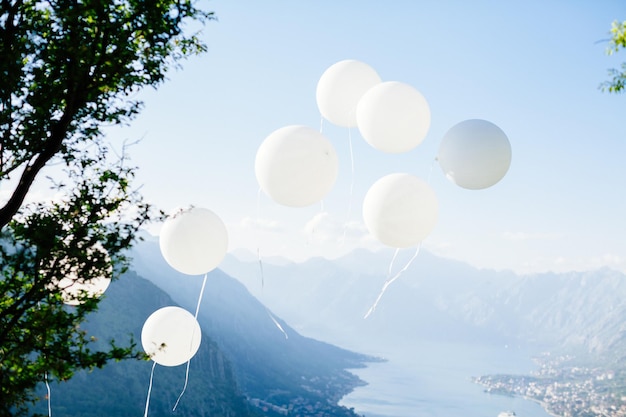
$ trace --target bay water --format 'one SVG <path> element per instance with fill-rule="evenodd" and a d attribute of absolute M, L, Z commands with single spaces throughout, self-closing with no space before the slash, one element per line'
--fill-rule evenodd
<path fill-rule="evenodd" d="M 357 388 L 341 400 L 340 405 L 354 408 L 357 413 L 369 417 L 496 417 L 502 411 L 514 411 L 518 417 L 549 417 L 548 413 L 537 403 L 517 397 L 484 393 L 484 387 L 471 381 L 472 377 L 490 374 L 505 374 L 528 375 L 537 366 L 531 359 L 531 353 L 519 347 L 463 343 L 439 342 L 424 342 L 412 347 L 403 346 L 374 353 L 385 358 L 386 362 L 368 364 L 366 368 L 351 370 L 369 385 Z"/>

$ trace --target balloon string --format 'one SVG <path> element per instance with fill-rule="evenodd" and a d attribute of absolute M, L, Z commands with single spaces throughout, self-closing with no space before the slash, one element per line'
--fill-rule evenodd
<path fill-rule="evenodd" d="M 47 391 L 47 401 L 48 413 L 48 417 L 51 417 L 51 390 L 48 381 L 48 371 L 44 372 L 44 379 Z M 41 304 L 38 300 L 37 304 L 37 308 L 39 309 L 41 308 Z"/>
<path fill-rule="evenodd" d="M 257 255 L 259 267 L 261 278 L 262 290 L 264 287 L 264 270 L 260 248 L 260 244 L 257 244 Z M 259 188 L 257 196 L 257 228 L 254 229 L 258 231 L 258 226 L 260 223 L 260 210 L 261 188 Z M 289 338 L 282 327 L 274 318 L 271 314 L 269 309 L 265 308 L 268 314 L 278 328 L 285 336 L 285 338 Z M 258 234 L 257 235 L 257 242 L 259 241 Z M 323 124 L 323 117 L 321 122 Z M 320 129 L 321 132 L 321 126 Z"/>
<path fill-rule="evenodd" d="M 386 278 L 388 281 L 391 276 L 393 266 L 398 254 L 400 249 L 398 248 L 397 247 L 390 262 L 390 264 L 388 269 L 387 278 Z"/>
<path fill-rule="evenodd" d="M 196 320 L 197 320 L 201 303 L 207 280 L 208 274 L 209 273 L 205 273 L 202 285 L 197 303 L 196 309 L 195 312 L 195 316 Z M 194 329 L 195 331 L 195 326 Z"/>
<path fill-rule="evenodd" d="M 288 339 L 288 335 L 287 334 L 283 328 L 267 308 L 266 309 L 266 310 L 269 316 L 275 325 L 284 335 L 286 339 Z"/>
<path fill-rule="evenodd" d="M 379 302 L 389 286 L 397 279 L 401 276 L 400 275 L 408 269 L 419 253 L 423 242 L 420 242 L 417 247 L 414 255 L 408 262 L 395 276 L 391 277 L 392 268 L 397 256 L 399 252 L 399 249 L 396 250 L 392 259 L 390 263 L 388 271 L 387 278 L 376 300 L 363 318 L 368 318 L 375 310 Z M 432 174 L 435 164 L 439 161 L 436 156 L 431 164 L 427 178 L 427 183 L 430 184 Z"/>
<path fill-rule="evenodd" d="M 152 387 L 153 383 L 153 379 L 154 371 L 156 364 L 156 362 L 153 362 L 152 370 L 151 371 L 149 384 L 145 408 L 144 417 L 148 417 L 148 412 Z"/>
<path fill-rule="evenodd" d="M 186 365 L 186 369 L 185 380 L 183 388 L 174 405 L 172 411 L 175 411 L 181 399 L 185 392 L 188 385 L 190 362 L 191 359 L 189 359 Z M 206 284 L 208 275 L 208 273 L 205 273 L 202 286 L 200 292 L 195 312 L 195 317 L 197 321 L 197 319 Z M 195 326 L 192 333 L 190 350 L 192 349 L 193 341 L 195 334 Z"/>
<path fill-rule="evenodd" d="M 48 374 L 46 371 L 44 374 L 44 379 L 47 390 L 47 400 L 48 412 L 48 416 L 51 417 L 51 390 L 48 381 Z"/>
<path fill-rule="evenodd" d="M 348 225 L 352 212 L 352 208 L 354 193 L 355 172 L 354 163 L 354 157 L 352 139 L 352 129 L 348 127 L 348 139 L 350 156 L 351 168 L 351 178 L 349 199 L 346 222 L 343 229 L 342 244 L 346 238 Z"/>
<path fill-rule="evenodd" d="M 172 411 L 176 411 L 176 409 L 182 397 L 186 390 L 188 383 L 189 372 L 190 364 L 190 360 L 187 361 L 186 369 L 185 380 L 183 388 L 178 398 L 173 407 Z M 192 339 L 193 341 L 193 337 L 192 335 Z"/>
<path fill-rule="evenodd" d="M 320 133 L 323 133 L 323 126 L 324 120 L 323 116 L 321 116 L 320 121 Z"/>
<path fill-rule="evenodd" d="M 262 290 L 264 287 L 264 272 L 263 265 L 259 248 L 257 248 L 257 254 L 260 271 L 261 278 Z"/>
<path fill-rule="evenodd" d="M 259 267 L 261 279 L 261 284 L 262 290 L 264 287 L 264 272 L 262 259 L 259 240 L 260 241 L 259 235 L 260 215 L 261 208 L 260 207 L 261 194 L 262 190 L 260 187 L 257 194 L 257 218 L 256 222 L 255 229 L 257 244 L 257 256 Z"/>
<path fill-rule="evenodd" d="M 421 242 L 417 247 L 415 254 L 413 256 L 408 262 L 396 275 L 392 277 L 387 279 L 382 288 L 375 302 L 370 308 L 364 317 L 366 319 L 374 312 L 378 304 L 388 287 L 396 280 L 401 276 L 401 274 L 407 270 L 420 252 Z M 395 260 L 395 254 L 394 257 Z"/>

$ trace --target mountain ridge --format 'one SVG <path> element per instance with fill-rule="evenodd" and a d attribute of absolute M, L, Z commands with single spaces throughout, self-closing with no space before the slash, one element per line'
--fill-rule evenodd
<path fill-rule="evenodd" d="M 529 346 L 536 350 L 561 350 L 618 361 L 626 356 L 626 276 L 609 268 L 584 273 L 517 275 L 509 271 L 479 270 L 461 262 L 445 260 L 423 250 L 397 281 L 390 286 L 372 316 L 364 318 L 386 279 L 393 254 L 388 251 L 376 252 L 358 251 L 336 260 L 314 258 L 302 263 L 241 261 L 229 254 L 217 270 L 209 272 L 198 315 L 203 331 L 203 342 L 197 358 L 192 359 L 188 386 L 177 415 L 256 416 L 259 410 L 268 417 L 292 413 L 299 415 L 354 416 L 353 411 L 337 405 L 341 397 L 363 382 L 348 371 L 395 351 L 411 352 L 411 347 L 430 339 L 456 343 L 485 343 L 501 346 Z M 100 309 L 109 323 L 90 319 L 84 327 L 98 334 L 106 327 L 117 338 L 129 333 L 119 323 L 132 321 L 136 336 L 147 315 L 163 305 L 179 305 L 194 312 L 205 277 L 187 277 L 170 269 L 160 255 L 156 240 L 139 245 L 132 254 L 134 271 L 109 288 Z M 111 411 L 106 415 L 135 415 L 143 409 L 150 365 L 138 361 L 131 370 L 114 364 L 92 373 L 80 373 L 73 381 L 52 387 L 54 412 L 76 417 L 90 415 L 95 405 Z M 157 368 L 150 410 L 150 416 L 171 415 L 171 407 L 182 386 L 184 369 Z M 135 375 L 109 392 L 95 391 L 101 403 L 90 399 L 82 390 L 87 385 L 107 387 L 105 380 L 119 380 Z M 403 268 L 411 254 L 406 253 L 394 261 L 394 271 Z M 197 392 L 216 392 L 216 396 L 206 398 Z"/>
<path fill-rule="evenodd" d="M 606 267 L 595 271 L 520 275 L 508 270 L 501 271 L 475 268 L 465 263 L 438 257 L 423 249 L 405 272 L 387 289 L 376 310 L 366 321 L 363 317 L 378 295 L 387 277 L 393 254 L 391 250 L 375 252 L 360 250 L 334 260 L 312 259 L 299 264 L 263 264 L 265 286 L 259 289 L 259 262 L 243 262 L 229 255 L 219 267 L 239 279 L 255 295 L 262 296 L 266 304 L 303 333 L 350 349 L 356 345 L 369 346 L 374 352 L 399 343 L 419 343 L 419 338 L 441 338 L 470 340 L 507 345 L 522 344 L 530 345 L 537 349 L 565 349 L 600 357 L 619 351 L 619 358 L 625 356 L 626 314 L 626 275 Z M 394 262 L 392 274 L 404 267 L 412 254 L 405 250 Z M 389 340 L 387 344 L 376 343 L 377 336 Z M 334 329 L 323 329 L 329 324 Z"/>

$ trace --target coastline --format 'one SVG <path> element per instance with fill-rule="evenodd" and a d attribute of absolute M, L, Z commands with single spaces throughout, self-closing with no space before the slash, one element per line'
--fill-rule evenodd
<path fill-rule="evenodd" d="M 553 417 L 562 417 L 557 414 L 553 413 L 547 406 L 547 402 L 540 400 L 527 396 L 521 396 L 523 399 L 534 402 L 538 404 L 544 409 L 546 413 Z"/>
<path fill-rule="evenodd" d="M 352 412 L 356 417 L 390 417 L 382 415 L 368 413 L 367 415 L 358 410 L 354 407 L 344 404 L 343 402 L 346 397 L 354 393 L 356 389 L 370 385 L 370 383 L 357 374 L 357 370 L 362 370 L 368 368 L 371 364 L 384 363 L 388 362 L 388 359 L 376 356 L 365 355 L 364 359 L 353 366 L 343 368 L 343 374 L 347 374 L 350 375 L 346 378 L 346 382 L 342 387 L 341 392 L 338 392 L 336 397 L 330 398 L 336 406 L 345 408 Z"/>
<path fill-rule="evenodd" d="M 563 417 L 560 415 L 556 414 L 548 408 L 548 402 L 526 395 L 509 391 L 510 390 L 498 389 L 496 390 L 484 389 L 483 392 L 490 395 L 509 397 L 520 398 L 526 401 L 532 402 L 540 406 L 545 412 L 547 414 L 552 417 Z M 485 383 L 480 381 L 480 378 L 473 377 L 472 382 L 479 385 L 485 385 Z"/>
<path fill-rule="evenodd" d="M 520 417 L 559 417 L 546 411 L 545 406 L 520 395 L 498 395 L 490 396 L 485 392 L 467 376 L 468 370 L 456 368 L 451 372 L 447 362 L 435 363 L 428 361 L 420 361 L 420 366 L 410 365 L 390 358 L 382 364 L 370 364 L 366 369 L 360 368 L 349 370 L 366 383 L 342 397 L 338 404 L 354 411 L 357 415 L 367 417 L 413 417 L 417 415 L 431 415 L 435 416 L 458 415 L 457 410 L 464 410 L 466 417 L 494 417 L 503 410 L 516 410 Z"/>

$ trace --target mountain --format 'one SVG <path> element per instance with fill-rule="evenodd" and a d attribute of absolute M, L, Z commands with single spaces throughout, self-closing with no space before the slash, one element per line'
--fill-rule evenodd
<path fill-rule="evenodd" d="M 361 249 L 336 260 L 317 258 L 299 264 L 280 259 L 259 259 L 250 255 L 245 262 L 230 255 L 206 277 L 191 277 L 177 273 L 164 262 L 155 239 L 148 239 L 133 250 L 133 270 L 110 286 L 98 311 L 82 326 L 91 334 L 98 335 L 103 343 L 112 338 L 123 344 L 132 334 L 137 342 L 144 320 L 159 307 L 179 304 L 193 313 L 201 299 L 198 318 L 203 331 L 201 348 L 191 362 L 188 386 L 175 413 L 184 416 L 273 416 L 284 415 L 355 416 L 354 412 L 337 405 L 341 397 L 363 382 L 347 371 L 377 359 L 372 356 L 392 352 L 411 352 L 411 347 L 426 340 L 499 345 L 515 345 L 588 354 L 593 357 L 621 361 L 626 355 L 626 275 L 609 269 L 578 273 L 519 276 L 509 271 L 480 270 L 463 263 L 441 258 L 422 250 L 409 266 L 410 252 L 402 252 L 395 261 L 392 251 L 369 252 Z M 54 414 L 79 417 L 91 415 L 136 416 L 144 410 L 152 362 L 128 360 L 89 372 L 81 372 L 68 382 L 52 384 L 52 405 Z M 149 414 L 153 417 L 170 415 L 185 382 L 185 367 L 155 367 Z M 395 272 L 406 266 L 406 272 L 390 286 L 373 313 L 365 319 L 391 269 Z M 36 410 L 45 415 L 45 402 Z"/>
<path fill-rule="evenodd" d="M 390 285 L 374 312 L 365 320 L 365 315 L 376 299 L 387 277 L 393 254 L 389 249 L 374 253 L 364 250 L 358 250 L 333 261 L 317 258 L 298 264 L 281 262 L 276 264 L 261 260 L 262 270 L 259 261 L 242 261 L 229 255 L 219 267 L 237 278 L 266 305 L 286 320 L 303 334 L 351 349 L 357 348 L 365 352 L 378 352 L 418 343 L 425 339 L 528 346 L 537 349 L 563 349 L 598 356 L 610 355 L 613 359 L 626 356 L 626 275 L 609 269 L 561 274 L 549 273 L 519 276 L 511 272 L 477 269 L 463 263 L 438 257 L 422 250 L 399 279 Z M 403 250 L 393 264 L 393 273 L 405 267 L 413 253 Z"/>
<path fill-rule="evenodd" d="M 612 358 L 621 359 L 626 355 L 625 347 L 626 335 L 626 276 L 619 272 L 606 268 L 595 271 L 563 274 L 543 274 L 527 277 L 522 283 L 507 293 L 500 296 L 499 308 L 520 316 L 520 337 L 527 337 L 536 332 L 537 337 L 552 344 L 572 349 L 582 350 L 594 355 L 605 356 L 609 354 Z"/>
<path fill-rule="evenodd" d="M 303 334 L 351 349 L 374 353 L 386 351 L 391 347 L 417 343 L 424 338 L 446 339 L 451 341 L 477 337 L 485 331 L 458 320 L 444 308 L 446 303 L 456 304 L 454 299 L 488 285 L 492 278 L 463 264 L 440 259 L 422 251 L 404 274 L 389 287 L 374 312 L 366 319 L 366 314 L 375 301 L 384 283 L 394 252 L 373 253 L 362 249 L 335 260 L 317 258 L 298 264 L 293 263 L 280 265 L 263 263 L 263 285 L 261 285 L 259 262 L 241 262 L 230 255 L 220 266 L 223 270 L 239 279 L 251 292 Z M 395 260 L 393 271 L 401 270 L 409 260 L 413 253 Z"/>
<path fill-rule="evenodd" d="M 142 415 L 145 408 L 152 365 L 151 361 L 126 360 L 108 364 L 105 368 L 87 372 L 80 372 L 67 382 L 51 383 L 51 402 L 53 415 L 70 417 L 105 416 L 126 417 Z M 199 350 L 191 360 L 188 386 L 176 410 L 176 415 L 189 416 L 253 417 L 258 415 L 250 406 L 238 386 L 230 362 L 211 338 L 210 333 L 203 329 L 202 342 Z M 127 344 L 131 334 L 138 343 L 142 326 L 148 316 L 157 309 L 175 303 L 168 295 L 148 281 L 131 272 L 111 284 L 97 310 L 82 327 L 90 334 L 97 335 L 101 343 L 107 343 L 112 338 L 120 344 Z M 157 365 L 155 369 L 149 411 L 150 417 L 171 416 L 172 408 L 183 388 L 186 366 L 168 367 Z M 40 401 L 35 411 L 47 416 L 47 401 Z M 42 396 L 47 392 L 42 388 Z"/>
<path fill-rule="evenodd" d="M 206 283 L 200 305 L 198 319 L 207 333 L 213 338 L 232 364 L 239 385 L 252 404 L 264 409 L 264 415 L 280 414 L 288 411 L 295 415 L 353 416 L 352 412 L 336 405 L 339 399 L 363 382 L 346 369 L 364 367 L 366 362 L 376 360 L 372 357 L 359 354 L 302 336 L 272 311 L 251 295 L 243 284 L 219 270 L 214 270 L 207 275 Z M 175 302 L 192 312 L 196 310 L 205 278 L 183 275 L 174 270 L 163 260 L 156 239 L 147 239 L 137 246 L 132 254 L 134 269 L 172 297 Z"/>
<path fill-rule="evenodd" d="M 133 269 L 109 287 L 97 310 L 81 327 L 98 338 L 98 343 L 106 344 L 111 338 L 125 345 L 131 337 L 139 345 L 141 329 L 148 316 L 161 307 L 179 304 L 194 314 L 200 294 L 204 292 L 197 317 L 202 329 L 202 344 L 190 363 L 187 386 L 176 410 L 172 409 L 185 384 L 186 366 L 168 367 L 157 365 L 154 370 L 149 406 L 149 416 L 156 417 L 168 415 L 242 417 L 293 415 L 301 416 L 356 417 L 353 411 L 338 405 L 340 399 L 363 381 L 348 371 L 378 359 L 304 337 L 252 296 L 240 282 L 219 270 L 212 271 L 206 278 L 206 285 L 203 290 L 203 277 L 192 277 L 179 274 L 170 268 L 162 258 L 156 241 L 150 240 L 139 245 L 133 253 Z M 88 372 L 80 372 L 67 382 L 51 382 L 51 401 L 53 414 L 74 417 L 104 415 L 117 417 L 138 415 L 145 409 L 148 389 L 151 379 L 152 362 L 127 360 Z M 46 415 L 47 401 L 41 401 L 34 411 Z M 42 387 L 42 398 L 47 391 Z"/>

